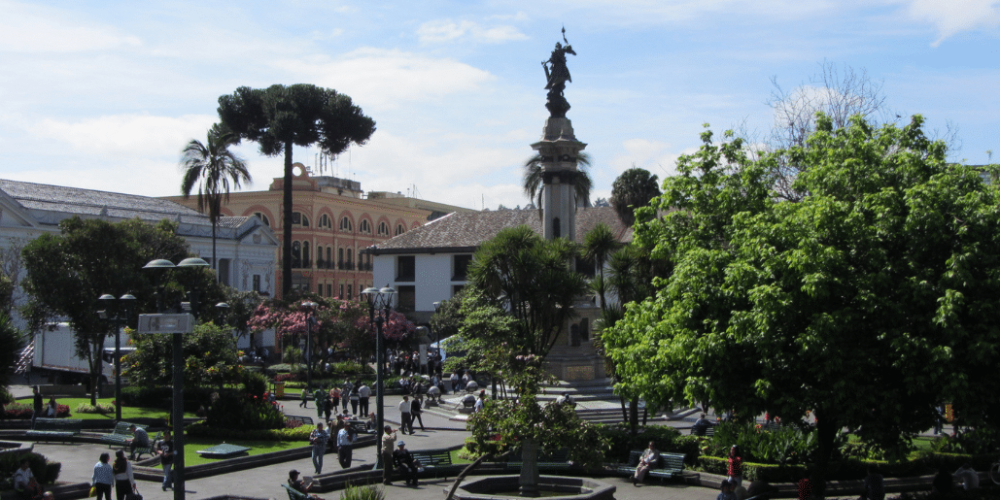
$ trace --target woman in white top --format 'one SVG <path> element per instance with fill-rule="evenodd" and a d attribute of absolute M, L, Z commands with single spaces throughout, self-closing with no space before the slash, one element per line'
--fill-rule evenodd
<path fill-rule="evenodd" d="M 124 450 L 117 450 L 116 457 L 113 467 L 115 483 L 116 497 L 117 500 L 124 500 L 127 494 L 131 492 L 136 492 L 136 485 L 131 464 L 126 458 Z"/>

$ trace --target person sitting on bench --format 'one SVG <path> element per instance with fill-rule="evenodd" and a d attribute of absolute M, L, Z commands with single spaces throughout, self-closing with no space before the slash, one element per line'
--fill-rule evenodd
<path fill-rule="evenodd" d="M 150 442 L 148 434 L 145 429 L 137 427 L 137 426 L 133 424 L 129 426 L 129 430 L 133 432 L 134 438 L 126 440 L 130 454 L 129 459 L 134 461 L 136 459 L 135 455 L 135 451 L 137 447 L 150 448 Z"/>
<path fill-rule="evenodd" d="M 405 449 L 405 442 L 401 440 L 397 442 L 398 449 L 392 453 L 394 464 L 400 468 L 406 480 L 407 485 L 418 486 L 418 467 L 411 453 Z"/>
<path fill-rule="evenodd" d="M 289 477 L 287 481 L 290 488 L 305 495 L 310 500 L 324 500 L 318 496 L 308 493 L 308 490 L 313 486 L 314 482 L 310 481 L 307 485 L 302 479 L 299 479 L 299 471 L 294 469 L 289 472 Z"/>

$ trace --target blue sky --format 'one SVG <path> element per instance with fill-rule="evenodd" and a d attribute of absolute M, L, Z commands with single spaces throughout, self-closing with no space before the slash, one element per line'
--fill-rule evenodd
<path fill-rule="evenodd" d="M 1000 153 L 1000 3 L 995 0 L 688 0 L 460 1 L 394 2 L 308 1 L 0 2 L 0 146 L 4 152 L 0 177 L 156 196 L 178 194 L 181 177 L 177 165 L 180 149 L 192 138 L 202 139 L 216 118 L 217 98 L 243 85 L 310 83 L 345 92 L 378 123 L 371 141 L 338 157 L 333 165 L 338 175 L 360 181 L 364 190 L 415 191 L 422 198 L 473 208 L 524 205 L 519 166 L 531 153 L 546 118 L 543 61 L 547 59 L 563 27 L 578 56 L 569 59 L 573 81 L 565 90 L 574 127 L 593 159 L 594 197 L 607 196 L 614 178 L 635 163 L 662 177 L 671 173 L 677 156 L 695 149 L 704 122 L 718 132 L 737 125 L 763 136 L 775 119 L 766 102 L 773 90 L 772 77 L 787 91 L 808 83 L 824 62 L 864 72 L 882 86 L 888 109 L 898 115 L 924 114 L 930 131 L 958 130 L 950 159 L 980 164 L 988 161 L 987 149 Z M 255 144 L 247 143 L 237 149 L 249 163 L 256 191 L 281 175 L 281 159 L 259 156 Z M 296 160 L 313 166 L 316 149 L 295 149 Z"/>

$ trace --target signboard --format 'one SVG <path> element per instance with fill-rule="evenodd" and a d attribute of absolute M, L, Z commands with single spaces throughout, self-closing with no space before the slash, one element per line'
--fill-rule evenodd
<path fill-rule="evenodd" d="M 138 332 L 141 334 L 180 334 L 191 333 L 195 324 L 195 318 L 190 313 L 170 314 L 139 314 Z"/>

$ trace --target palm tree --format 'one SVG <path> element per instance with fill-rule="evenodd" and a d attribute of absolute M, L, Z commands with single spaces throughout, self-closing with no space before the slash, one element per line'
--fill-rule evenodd
<path fill-rule="evenodd" d="M 585 259 L 592 261 L 598 269 L 599 277 L 592 282 L 600 297 L 602 313 L 607 310 L 605 297 L 606 285 L 604 274 L 604 267 L 608 259 L 621 245 L 608 225 L 600 222 L 590 230 L 584 237 L 583 252 Z"/>
<path fill-rule="evenodd" d="M 537 154 L 525 161 L 523 179 L 525 193 L 533 203 L 537 199 L 537 206 L 541 207 L 543 192 L 542 159 L 541 155 Z M 579 152 L 577 157 L 578 173 L 574 179 L 574 184 L 577 200 L 582 200 L 585 207 L 590 207 L 589 196 L 593 182 L 585 169 L 591 165 L 590 156 L 584 152 Z"/>
<path fill-rule="evenodd" d="M 252 182 L 245 161 L 229 150 L 229 147 L 239 143 L 240 138 L 220 124 L 214 124 L 207 134 L 207 140 L 205 144 L 195 139 L 191 140 L 182 151 L 180 166 L 184 173 L 181 187 L 182 195 L 187 199 L 197 183 L 198 209 L 203 212 L 207 210 L 212 226 L 212 266 L 217 272 L 216 240 L 217 224 L 221 214 L 221 204 L 223 200 L 228 201 L 230 188 L 240 188 L 242 182 Z"/>

